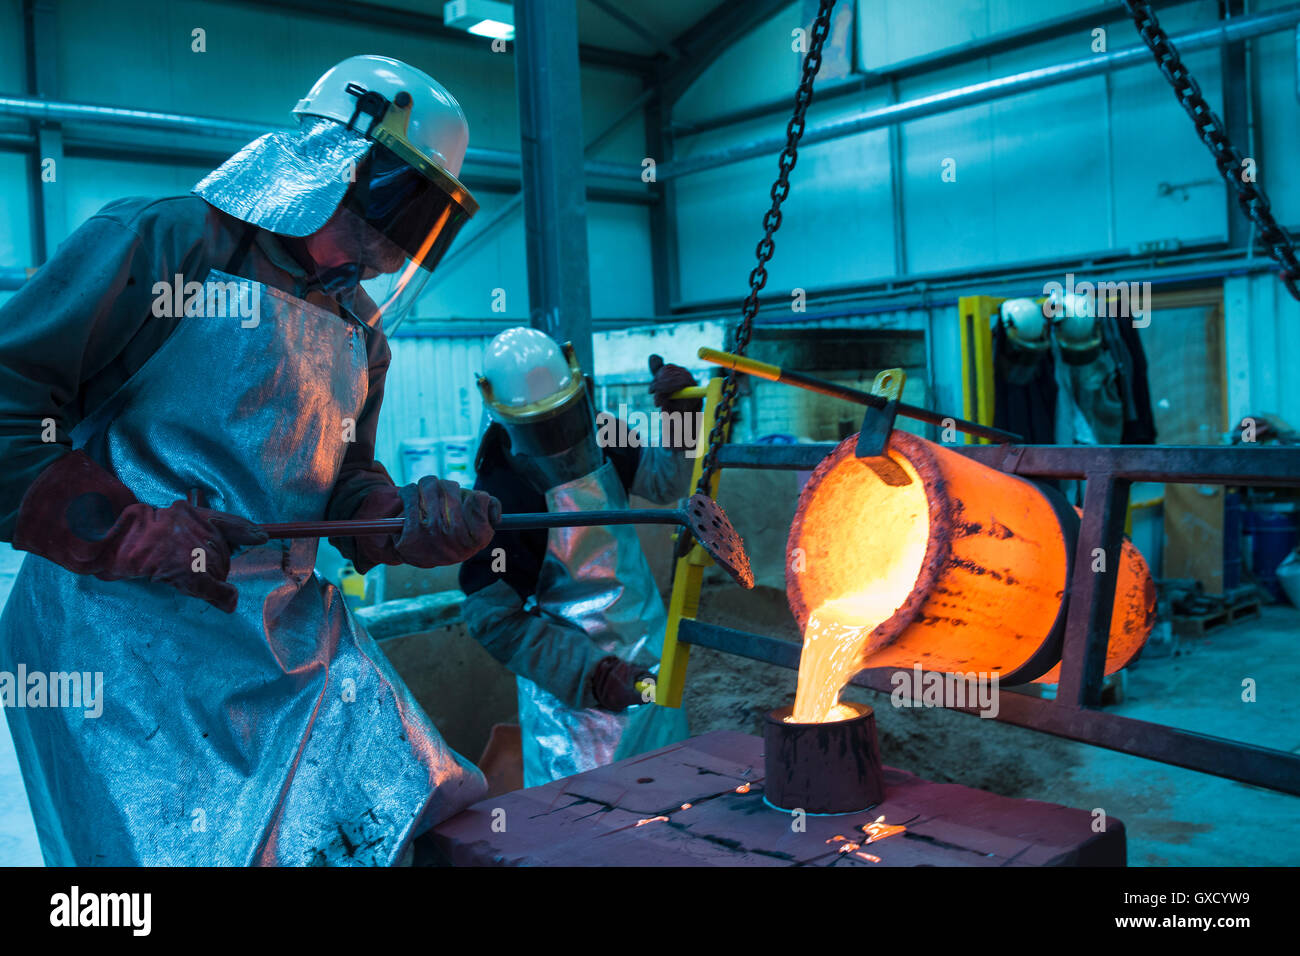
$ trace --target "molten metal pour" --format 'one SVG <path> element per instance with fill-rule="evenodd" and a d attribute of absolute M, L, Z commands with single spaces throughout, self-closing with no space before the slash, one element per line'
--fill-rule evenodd
<path fill-rule="evenodd" d="M 987 467 L 954 452 L 904 432 L 892 432 L 887 453 L 890 466 L 883 475 L 879 461 L 857 458 L 850 437 L 822 462 L 802 492 L 788 547 L 787 590 L 794 615 L 805 627 L 794 719 L 802 723 L 835 720 L 837 695 L 854 674 L 865 667 L 923 667 L 926 671 L 997 676 L 1006 685 L 1057 680 L 1079 516 L 1056 492 Z M 1128 664 L 1143 646 L 1154 622 L 1154 583 L 1139 553 L 1128 542 L 1112 560 L 1117 588 L 1105 669 L 1108 675 Z"/>
<path fill-rule="evenodd" d="M 853 716 L 853 710 L 837 702 L 841 690 L 863 666 L 869 640 L 876 627 L 896 611 L 898 602 L 887 589 L 865 592 L 825 603 L 811 613 L 806 627 L 794 709 L 789 721 L 799 723 L 817 723 L 846 719 Z"/>

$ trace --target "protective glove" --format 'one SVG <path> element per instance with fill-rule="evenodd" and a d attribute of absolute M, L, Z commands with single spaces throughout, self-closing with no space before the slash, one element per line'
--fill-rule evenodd
<path fill-rule="evenodd" d="M 644 681 L 653 683 L 654 678 L 650 671 L 611 655 L 599 661 L 593 671 L 592 688 L 598 706 L 613 711 L 622 711 L 628 707 L 648 702 L 642 691 L 637 689 L 636 683 Z"/>
<path fill-rule="evenodd" d="M 228 613 L 235 611 L 238 598 L 237 588 L 227 582 L 232 554 L 242 546 L 264 544 L 268 537 L 250 522 L 238 517 L 180 501 L 159 509 L 139 502 L 128 488 L 81 451 L 71 452 L 41 473 L 27 491 L 18 511 L 13 547 L 37 554 L 71 571 L 110 581 L 139 578 L 166 584 L 187 595 L 197 597 Z"/>
<path fill-rule="evenodd" d="M 680 389 L 697 385 L 697 381 L 689 371 L 678 365 L 664 363 L 662 357 L 656 354 L 649 357 L 649 368 L 653 378 L 649 388 L 656 406 L 666 412 L 699 413 L 703 407 L 702 398 L 670 400 L 669 396 Z"/>
<path fill-rule="evenodd" d="M 404 523 L 401 533 L 384 536 L 356 537 L 353 563 L 359 573 L 364 573 L 379 564 L 396 565 L 406 564 L 422 568 L 430 568 L 460 563 L 488 545 L 494 536 L 494 527 L 501 517 L 501 503 L 488 493 L 462 488 L 454 481 L 427 476 L 415 483 L 399 488 L 390 485 L 380 486 L 366 497 L 353 517 L 357 519 L 403 517 Z"/>

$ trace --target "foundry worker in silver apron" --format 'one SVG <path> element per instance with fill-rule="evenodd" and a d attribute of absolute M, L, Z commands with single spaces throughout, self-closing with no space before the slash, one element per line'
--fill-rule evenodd
<path fill-rule="evenodd" d="M 334 589 L 314 574 L 315 539 L 269 540 L 253 523 L 404 516 L 400 534 L 335 542 L 361 571 L 382 563 L 427 567 L 457 563 L 488 542 L 500 503 L 433 477 L 397 489 L 373 452 L 389 352 L 385 334 L 477 205 L 456 179 L 468 140 L 464 115 L 449 93 L 423 72 L 387 57 L 353 57 L 327 72 L 296 108 L 298 128 L 261 136 L 200 182 L 189 197 L 114 201 L 75 232 L 0 312 L 0 536 L 28 553 L 0 622 L 0 671 L 103 673 L 102 715 L 74 707 L 5 706 L 46 864 L 389 864 L 404 856 L 414 836 L 483 796 L 483 775 L 447 745 Z M 392 279 L 374 299 L 358 283 Z"/>
<path fill-rule="evenodd" d="M 464 614 L 470 634 L 516 675 L 526 787 L 591 769 L 686 736 L 683 711 L 649 704 L 666 624 L 666 612 L 634 527 L 622 525 L 498 533 L 488 547 L 462 565 L 459 584 L 467 596 Z M 614 416 L 595 416 L 590 384 L 567 346 L 563 349 L 541 331 L 517 327 L 499 334 L 487 349 L 479 383 L 490 424 L 481 441 L 476 460 L 476 487 L 497 497 L 507 513 L 625 509 L 631 492 L 657 503 L 670 503 L 687 492 L 700 400 L 670 400 L 669 395 L 696 382 L 687 370 L 652 357 L 654 403 L 665 413 L 660 434 L 631 436 Z"/>

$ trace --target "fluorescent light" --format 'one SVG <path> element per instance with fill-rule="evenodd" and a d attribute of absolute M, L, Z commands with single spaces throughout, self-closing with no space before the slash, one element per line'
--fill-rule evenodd
<path fill-rule="evenodd" d="M 511 4 L 497 0 L 450 0 L 444 4 L 443 17 L 445 26 L 465 30 L 473 35 L 509 40 L 514 38 L 513 9 Z"/>
<path fill-rule="evenodd" d="M 490 19 L 484 19 L 478 23 L 466 28 L 469 33 L 481 36 L 509 40 L 514 38 L 514 25 Z"/>

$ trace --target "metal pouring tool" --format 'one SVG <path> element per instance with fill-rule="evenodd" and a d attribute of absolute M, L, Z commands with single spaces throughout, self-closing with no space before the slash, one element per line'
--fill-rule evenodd
<path fill-rule="evenodd" d="M 641 524 L 667 524 L 684 526 L 717 564 L 739 584 L 748 589 L 754 586 L 752 570 L 742 539 L 722 509 L 709 497 L 697 494 L 691 497 L 682 509 L 627 509 L 619 510 L 504 514 L 495 525 L 496 529 L 509 531 L 564 527 Z M 403 518 L 297 522 L 258 525 L 271 538 L 283 539 L 294 538 L 363 536 L 400 533 L 404 524 Z"/>

